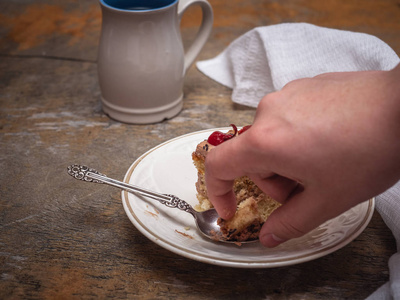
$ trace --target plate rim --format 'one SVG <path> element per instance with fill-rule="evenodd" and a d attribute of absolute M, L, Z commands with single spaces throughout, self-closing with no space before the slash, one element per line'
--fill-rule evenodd
<path fill-rule="evenodd" d="M 328 247 L 320 249 L 310 254 L 304 254 L 283 260 L 278 258 L 265 260 L 266 259 L 251 261 L 241 261 L 238 259 L 227 259 L 222 257 L 216 258 L 212 255 L 192 251 L 174 243 L 168 241 L 147 228 L 135 214 L 133 209 L 130 204 L 127 191 L 121 191 L 122 202 L 125 212 L 133 225 L 145 236 L 150 240 L 165 249 L 181 256 L 194 260 L 202 262 L 225 267 L 246 268 L 271 268 L 292 265 L 314 260 L 332 253 L 346 246 L 359 236 L 369 224 L 374 212 L 375 206 L 375 199 L 374 197 L 364 202 L 368 202 L 368 208 L 361 223 L 355 228 L 352 233 L 345 238 Z M 222 127 L 216 128 L 206 129 L 185 134 L 168 140 L 152 148 L 144 153 L 135 160 L 128 169 L 124 177 L 123 181 L 128 183 L 136 167 L 151 153 L 160 148 L 177 140 L 198 134 L 220 130 L 220 131 L 229 129 L 231 127 Z M 216 243 L 210 240 L 211 243 Z M 235 247 L 235 245 L 230 246 Z"/>

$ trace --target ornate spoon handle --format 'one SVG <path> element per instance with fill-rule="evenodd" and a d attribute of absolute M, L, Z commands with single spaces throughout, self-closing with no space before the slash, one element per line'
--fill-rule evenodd
<path fill-rule="evenodd" d="M 186 201 L 182 200 L 177 197 L 173 195 L 165 194 L 158 193 L 113 179 L 106 176 L 93 169 L 83 165 L 75 164 L 67 167 L 68 174 L 76 179 L 85 181 L 90 182 L 99 183 L 103 183 L 111 185 L 152 199 L 156 200 L 165 205 L 172 208 L 177 208 L 181 210 L 185 211 L 194 215 L 195 211 Z"/>

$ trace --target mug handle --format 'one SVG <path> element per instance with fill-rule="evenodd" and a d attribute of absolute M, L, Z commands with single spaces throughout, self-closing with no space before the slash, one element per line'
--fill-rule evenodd
<path fill-rule="evenodd" d="M 199 5 L 202 10 L 202 21 L 198 32 L 193 42 L 186 52 L 184 58 L 184 75 L 193 63 L 196 58 L 205 44 L 211 32 L 213 24 L 213 13 L 211 5 L 205 0 L 180 0 L 178 6 L 178 17 L 180 21 L 182 17 L 187 8 L 188 8 L 192 5 Z"/>

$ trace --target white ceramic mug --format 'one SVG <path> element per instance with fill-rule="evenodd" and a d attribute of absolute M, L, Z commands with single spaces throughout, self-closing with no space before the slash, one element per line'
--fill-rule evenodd
<path fill-rule="evenodd" d="M 98 75 L 102 98 L 103 111 L 112 118 L 122 122 L 141 124 L 159 122 L 173 117 L 181 111 L 183 104 L 183 85 L 185 73 L 192 64 L 203 47 L 211 32 L 213 21 L 213 13 L 210 4 L 205 0 L 100 0 L 102 11 L 102 28 L 98 56 Z M 181 17 L 188 7 L 196 4 L 201 7 L 203 16 L 199 31 L 192 44 L 185 53 L 182 42 L 179 25 Z"/>

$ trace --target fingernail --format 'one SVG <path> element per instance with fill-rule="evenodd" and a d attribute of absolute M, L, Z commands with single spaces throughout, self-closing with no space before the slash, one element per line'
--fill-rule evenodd
<path fill-rule="evenodd" d="M 281 244 L 287 240 L 277 237 L 275 234 L 269 233 L 262 236 L 260 236 L 260 241 L 265 247 L 272 248 L 277 246 Z"/>

